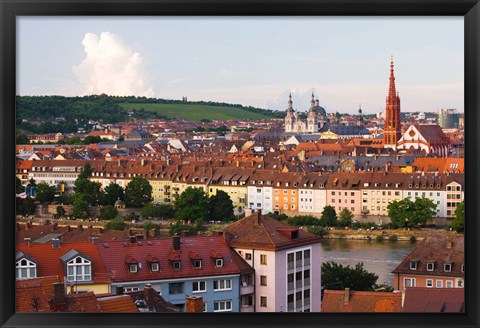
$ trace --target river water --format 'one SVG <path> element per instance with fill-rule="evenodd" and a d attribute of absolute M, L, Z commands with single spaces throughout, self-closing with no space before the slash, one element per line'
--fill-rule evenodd
<path fill-rule="evenodd" d="M 387 284 L 393 287 L 394 276 L 391 272 L 417 244 L 406 241 L 398 241 L 394 242 L 386 240 L 382 242 L 362 240 L 332 239 L 325 239 L 321 241 L 322 249 L 322 262 L 333 261 L 344 266 L 349 265 L 353 268 L 359 262 L 364 262 L 364 269 L 379 276 L 376 284 Z"/>

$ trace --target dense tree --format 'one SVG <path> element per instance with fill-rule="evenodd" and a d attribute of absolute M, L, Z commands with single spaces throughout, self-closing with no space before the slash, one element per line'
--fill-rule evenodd
<path fill-rule="evenodd" d="M 465 206 L 464 202 L 461 202 L 457 207 L 455 210 L 455 218 L 452 222 L 450 226 L 451 229 L 459 233 L 464 232 L 465 226 Z"/>
<path fill-rule="evenodd" d="M 23 133 L 17 131 L 16 134 L 16 145 L 22 145 L 29 144 L 29 140 L 28 136 Z"/>
<path fill-rule="evenodd" d="M 108 230 L 119 230 L 121 231 L 125 229 L 126 225 L 123 218 L 119 217 L 117 217 L 107 222 L 104 227 Z"/>
<path fill-rule="evenodd" d="M 116 217 L 118 213 L 117 209 L 114 206 L 110 205 L 104 205 L 100 210 L 100 216 L 99 214 L 100 219 L 104 220 L 108 220 L 112 219 Z"/>
<path fill-rule="evenodd" d="M 205 221 L 208 219 L 209 211 L 208 212 L 209 200 L 208 196 L 203 189 L 197 188 L 188 187 L 184 192 L 180 194 L 174 205 L 176 210 L 176 219 L 194 222 L 200 222 L 197 220 Z"/>
<path fill-rule="evenodd" d="M 81 194 L 75 194 L 73 198 L 73 200 L 72 215 L 76 218 L 87 218 L 89 215 L 89 204 L 85 198 L 84 194 L 79 193 Z"/>
<path fill-rule="evenodd" d="M 25 187 L 22 185 L 21 181 L 17 176 L 16 179 L 16 193 L 19 194 L 24 192 L 25 191 Z"/>
<path fill-rule="evenodd" d="M 346 207 L 344 207 L 339 214 L 338 223 L 339 226 L 344 227 L 350 227 L 353 221 L 353 217 L 354 217 L 353 213 Z"/>
<path fill-rule="evenodd" d="M 127 206 L 135 207 L 139 208 L 144 206 L 153 200 L 152 195 L 152 187 L 149 182 L 145 179 L 141 177 L 134 177 L 127 185 L 125 189 L 125 202 Z"/>
<path fill-rule="evenodd" d="M 48 203 L 53 202 L 55 198 L 56 190 L 55 186 L 51 186 L 43 182 L 41 182 L 37 184 L 37 190 L 35 199 L 41 203 L 44 204 Z"/>
<path fill-rule="evenodd" d="M 362 262 L 355 264 L 357 265 L 353 268 L 348 265 L 345 267 L 342 265 L 332 261 L 322 262 L 321 271 L 321 277 L 322 289 L 329 290 L 341 290 L 345 288 L 350 288 L 350 290 L 359 291 L 372 291 L 377 287 L 376 283 L 378 279 L 378 276 L 365 270 Z"/>
<path fill-rule="evenodd" d="M 64 207 L 59 205 L 60 206 L 57 206 L 56 210 L 56 214 L 57 218 L 59 218 L 63 217 L 66 213 L 66 211 Z"/>
<path fill-rule="evenodd" d="M 401 200 L 391 202 L 387 207 L 388 211 L 388 215 L 393 223 L 399 227 L 414 227 L 418 225 L 424 225 L 427 221 L 431 220 L 437 205 L 431 200 L 422 196 L 421 198 L 416 198 L 414 202 L 409 198 L 405 198 Z"/>
<path fill-rule="evenodd" d="M 22 216 L 34 214 L 36 209 L 35 200 L 28 196 L 24 199 L 16 197 L 16 210 L 17 214 L 24 215 Z"/>
<path fill-rule="evenodd" d="M 147 218 L 159 218 L 162 216 L 162 212 L 159 206 L 152 202 L 147 204 L 142 208 L 141 213 L 142 217 Z"/>
<path fill-rule="evenodd" d="M 123 201 L 124 199 L 124 188 L 119 185 L 115 183 L 110 183 L 109 185 L 104 188 L 104 192 L 103 203 L 106 205 L 114 205 L 117 200 L 119 199 Z"/>
<path fill-rule="evenodd" d="M 154 223 L 150 221 L 145 221 L 143 224 L 143 230 L 147 232 L 153 229 L 156 231 L 160 230 L 159 229 L 159 225 Z"/>
<path fill-rule="evenodd" d="M 210 220 L 220 221 L 224 221 L 232 219 L 234 217 L 233 210 L 234 209 L 232 200 L 228 194 L 222 190 L 217 190 L 216 195 L 211 196 L 209 200 L 210 216 Z"/>
<path fill-rule="evenodd" d="M 323 226 L 336 226 L 337 224 L 337 217 L 335 209 L 332 206 L 329 205 L 325 206 L 321 214 L 320 223 Z"/>
<path fill-rule="evenodd" d="M 328 234 L 328 232 L 324 227 L 320 226 L 309 226 L 307 229 L 307 231 L 317 236 L 323 236 L 327 234 Z"/>
<path fill-rule="evenodd" d="M 83 169 L 76 180 L 74 186 L 74 190 L 75 194 L 81 194 L 84 196 L 84 200 L 90 205 L 92 206 L 96 205 L 102 200 L 103 196 L 101 189 L 101 184 L 98 182 L 90 181 L 89 178 L 92 173 L 92 169 L 91 165 L 87 162 L 83 167 Z"/>

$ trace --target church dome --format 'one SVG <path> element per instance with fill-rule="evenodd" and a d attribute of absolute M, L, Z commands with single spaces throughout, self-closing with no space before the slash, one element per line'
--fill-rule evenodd
<path fill-rule="evenodd" d="M 320 106 L 315 106 L 314 105 L 313 110 L 317 115 L 321 115 L 321 116 L 325 117 L 327 116 L 326 112 L 324 108 Z"/>

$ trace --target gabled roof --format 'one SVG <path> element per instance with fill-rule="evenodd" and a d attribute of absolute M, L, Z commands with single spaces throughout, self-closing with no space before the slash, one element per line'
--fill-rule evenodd
<path fill-rule="evenodd" d="M 96 245 L 91 242 L 80 242 L 76 243 L 61 243 L 59 248 L 53 248 L 51 244 L 39 244 L 35 243 L 25 244 L 16 244 L 17 249 L 26 255 L 35 258 L 37 266 L 37 277 L 52 276 L 59 276 L 62 280 L 65 275 L 64 263 L 62 261 L 61 257 L 67 254 L 71 255 L 73 251 L 83 254 L 92 262 L 92 275 L 93 283 L 104 283 L 109 281 L 103 262 L 97 250 Z"/>
<path fill-rule="evenodd" d="M 402 293 L 378 292 L 354 291 L 347 292 L 343 290 L 325 290 L 321 307 L 321 312 L 401 312 L 402 300 Z"/>
<path fill-rule="evenodd" d="M 116 296 L 97 298 L 98 303 L 100 307 L 100 312 L 105 312 L 116 313 L 120 312 L 123 313 L 136 312 L 140 312 L 132 299 L 129 295 L 120 295 Z"/>
<path fill-rule="evenodd" d="M 233 223 L 223 228 L 224 233 L 227 233 L 227 239 L 230 245 L 235 248 L 251 248 L 269 250 L 280 250 L 305 245 L 313 244 L 319 242 L 320 238 L 301 229 L 298 229 L 298 234 L 292 234 L 288 236 L 284 233 L 285 229 L 297 229 L 274 219 L 257 212 L 251 215 Z"/>
<path fill-rule="evenodd" d="M 405 291 L 405 298 L 403 306 L 403 312 L 433 312 L 437 313 L 442 312 L 455 312 L 457 313 L 464 312 L 464 305 L 465 301 L 464 288 L 434 288 L 408 287 Z"/>
<path fill-rule="evenodd" d="M 464 236 L 446 236 L 439 234 L 430 234 L 425 237 L 404 259 L 392 272 L 402 274 L 437 276 L 460 277 L 464 277 L 464 272 L 462 272 L 462 265 L 464 265 Z M 418 261 L 416 270 L 410 269 L 410 261 Z M 435 263 L 433 271 L 428 271 L 426 265 L 431 262 Z M 450 272 L 445 272 L 444 268 L 444 264 L 452 264 Z"/>
<path fill-rule="evenodd" d="M 173 250 L 173 245 L 172 238 L 149 239 L 147 243 L 140 245 L 137 243 L 131 243 L 126 246 L 121 242 L 112 242 L 108 243 L 108 248 L 104 247 L 103 244 L 97 244 L 97 248 L 104 262 L 112 281 L 116 282 L 129 281 L 155 280 L 172 279 L 179 279 L 189 277 L 197 277 L 223 275 L 231 275 L 240 274 L 240 268 L 241 264 L 239 259 L 233 255 L 234 251 L 229 248 L 223 236 L 192 236 L 192 237 L 180 237 L 180 250 Z M 130 272 L 125 262 L 126 256 L 134 258 L 138 265 L 138 270 L 135 274 Z M 224 260 L 223 267 L 216 267 L 210 255 L 212 251 L 218 252 Z M 159 264 L 159 271 L 152 271 L 147 262 L 151 259 L 153 253 L 158 260 Z M 202 264 L 201 268 L 194 268 L 190 255 L 193 251 L 194 257 L 202 259 Z M 181 268 L 178 270 L 174 270 L 170 262 L 177 260 L 181 261 Z"/>

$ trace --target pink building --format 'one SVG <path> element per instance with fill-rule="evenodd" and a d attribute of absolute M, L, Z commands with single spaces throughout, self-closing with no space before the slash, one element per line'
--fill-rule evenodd
<path fill-rule="evenodd" d="M 223 229 L 228 242 L 255 270 L 254 282 L 255 288 L 255 294 L 254 307 L 256 312 L 319 312 L 321 304 L 321 251 L 320 238 L 301 229 L 289 226 L 262 214 L 259 211 L 228 226 Z"/>

